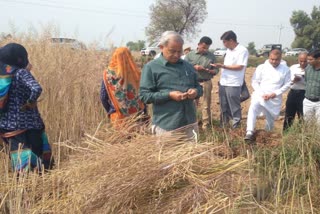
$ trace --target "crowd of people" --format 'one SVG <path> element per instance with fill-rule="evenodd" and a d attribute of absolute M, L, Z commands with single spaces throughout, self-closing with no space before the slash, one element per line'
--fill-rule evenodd
<path fill-rule="evenodd" d="M 265 129 L 270 132 L 274 126 L 274 122 L 280 114 L 282 103 L 282 95 L 290 89 L 287 97 L 283 132 L 287 131 L 293 123 L 296 113 L 300 121 L 316 118 L 320 124 L 320 51 L 316 49 L 312 50 L 308 53 L 300 53 L 298 57 L 298 64 L 293 65 L 289 68 L 282 58 L 281 50 L 275 49 L 271 51 L 267 60 L 256 68 L 251 83 L 254 92 L 250 95 L 244 78 L 248 62 L 249 53 L 247 49 L 238 42 L 236 34 L 232 31 L 224 32 L 220 38 L 227 51 L 222 64 L 218 63 L 215 57 L 209 50 L 213 40 L 206 36 L 202 37 L 194 50 L 189 46 L 185 46 L 181 35 L 173 31 L 167 31 L 162 34 L 159 44 L 161 53 L 145 65 L 141 71 L 134 60 L 129 49 L 125 47 L 117 48 L 114 52 L 103 74 L 100 96 L 102 103 L 113 126 L 119 126 L 125 118 L 138 115 L 152 115 L 151 132 L 157 136 L 168 136 L 178 133 L 183 136 L 191 142 L 197 142 L 199 133 L 198 123 L 202 125 L 200 129 L 205 130 L 212 127 L 212 92 L 213 88 L 212 79 L 220 72 L 219 86 L 220 122 L 220 128 L 240 129 L 242 117 L 241 102 L 251 97 L 251 101 L 247 116 L 245 141 L 252 142 L 255 130 L 257 116 L 264 115 L 266 119 Z M 37 107 L 37 100 L 43 90 L 31 73 L 32 66 L 29 62 L 27 50 L 21 44 L 11 43 L 0 48 L 0 136 L 8 146 L 13 169 L 18 172 L 37 169 L 51 169 L 53 165 L 50 146 L 45 131 L 45 126 Z M 147 112 L 147 104 L 152 104 L 152 112 Z M 201 118 L 197 113 L 197 108 L 201 114 Z"/>
<path fill-rule="evenodd" d="M 300 122 L 305 118 L 316 118 L 320 121 L 319 109 L 320 101 L 320 80 L 317 75 L 320 68 L 320 52 L 316 49 L 309 52 L 300 53 L 298 57 L 298 63 L 289 68 L 283 59 L 281 50 L 275 49 L 270 52 L 269 57 L 265 62 L 257 67 L 252 78 L 251 84 L 254 92 L 250 95 L 244 78 L 249 56 L 248 50 L 237 41 L 237 35 L 232 31 L 227 31 L 220 38 L 227 50 L 223 63 L 217 63 L 215 57 L 209 50 L 212 40 L 206 36 L 201 38 L 195 50 L 192 50 L 181 58 L 183 43 L 182 37 L 174 32 L 165 32 L 160 39 L 167 41 L 160 44 L 161 52 L 156 59 L 145 65 L 142 72 L 140 88 L 140 99 L 147 104 L 153 103 L 153 115 L 152 126 L 155 134 L 171 133 L 175 130 L 185 128 L 188 137 L 196 136 L 198 131 L 198 124 L 204 129 L 212 127 L 212 114 L 211 110 L 212 98 L 212 78 L 220 72 L 219 87 L 220 121 L 220 127 L 235 129 L 240 128 L 242 119 L 241 102 L 251 97 L 251 101 L 247 117 L 245 141 L 252 142 L 255 131 L 256 121 L 258 116 L 264 115 L 266 119 L 265 129 L 270 132 L 274 127 L 275 120 L 279 117 L 282 105 L 283 94 L 290 89 L 286 105 L 285 117 L 282 131 L 287 131 L 292 124 L 297 113 Z M 190 65 L 192 65 L 198 83 L 201 87 L 194 85 L 194 75 L 190 75 Z M 197 96 L 188 95 L 189 89 L 195 89 Z M 196 112 L 197 107 L 202 115 L 197 122 Z M 191 81 L 193 85 L 186 85 Z M 177 124 L 172 127 L 172 123 Z"/>

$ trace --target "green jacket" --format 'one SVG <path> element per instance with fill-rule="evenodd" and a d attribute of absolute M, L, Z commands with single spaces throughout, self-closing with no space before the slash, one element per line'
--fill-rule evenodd
<path fill-rule="evenodd" d="M 200 65 L 208 69 L 213 69 L 215 70 L 215 74 L 211 74 L 206 71 L 196 71 L 198 76 L 198 80 L 208 80 L 218 73 L 218 69 L 215 68 L 215 69 L 209 64 L 212 63 L 216 63 L 216 59 L 213 53 L 209 52 L 208 52 L 205 54 L 201 54 L 195 50 L 196 51 L 192 51 L 186 55 L 185 60 L 187 61 L 194 66 L 195 65 Z"/>
<path fill-rule="evenodd" d="M 194 101 L 189 99 L 178 102 L 169 98 L 169 92 L 176 91 L 186 92 L 189 88 L 196 88 L 198 93 L 197 98 L 202 96 L 203 91 L 197 80 L 195 71 L 191 64 L 181 59 L 175 64 L 169 63 L 161 54 L 161 56 L 145 65 L 143 69 L 140 84 L 140 98 L 144 103 L 153 104 L 153 117 L 152 121 L 154 125 L 156 125 L 165 130 L 170 131 L 196 122 L 196 109 Z"/>

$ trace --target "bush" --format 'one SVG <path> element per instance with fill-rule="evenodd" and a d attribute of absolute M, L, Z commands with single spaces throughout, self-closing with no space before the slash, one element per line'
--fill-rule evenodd
<path fill-rule="evenodd" d="M 264 63 L 267 59 L 268 58 L 260 57 L 250 56 L 248 60 L 248 64 L 247 67 L 257 67 L 259 65 Z"/>

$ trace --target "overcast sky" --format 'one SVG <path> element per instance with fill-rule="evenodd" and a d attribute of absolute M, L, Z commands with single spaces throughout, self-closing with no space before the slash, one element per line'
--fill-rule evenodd
<path fill-rule="evenodd" d="M 56 0 L 0 0 L 1 13 L 0 14 L 0 32 L 10 33 L 13 25 L 18 32 L 26 32 L 31 27 L 40 31 L 45 26 L 51 24 L 55 26 L 59 29 L 61 37 L 75 37 L 86 44 L 96 41 L 105 46 L 112 44 L 119 46 L 124 45 L 129 41 L 146 40 L 145 33 L 145 28 L 149 23 L 149 6 L 156 1 L 154 0 Z M 254 42 L 258 49 L 264 44 L 271 43 L 282 43 L 284 47 L 290 47 L 294 38 L 294 34 L 291 26 L 289 20 L 294 10 L 303 10 L 309 14 L 312 10 L 313 6 L 320 6 L 320 0 L 270 0 L 266 1 L 254 0 L 207 0 L 207 7 L 208 15 L 204 23 L 199 26 L 201 30 L 195 38 L 191 41 L 185 42 L 195 46 L 202 35 L 210 36 L 213 40 L 212 48 L 222 47 L 220 39 L 221 34 L 228 30 L 233 30 L 238 36 L 238 41 L 245 46 L 250 42 Z"/>

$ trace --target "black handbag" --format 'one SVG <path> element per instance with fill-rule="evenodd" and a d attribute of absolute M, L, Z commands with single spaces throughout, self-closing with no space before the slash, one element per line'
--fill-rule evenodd
<path fill-rule="evenodd" d="M 240 98 L 240 102 L 243 102 L 250 98 L 250 94 L 246 84 L 245 80 L 244 80 L 241 90 Z"/>

